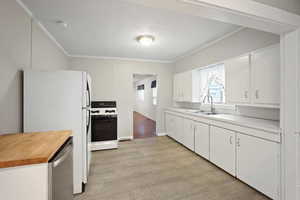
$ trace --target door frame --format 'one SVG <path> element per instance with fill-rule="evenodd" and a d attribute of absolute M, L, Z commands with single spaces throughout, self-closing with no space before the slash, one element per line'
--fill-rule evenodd
<path fill-rule="evenodd" d="M 134 78 L 133 80 L 134 75 L 150 75 L 154 77 L 156 77 L 157 87 L 157 104 L 155 106 L 155 120 L 156 124 L 155 131 L 156 136 L 160 136 L 159 129 L 159 127 L 157 123 L 159 118 L 158 119 L 159 115 L 158 109 L 160 100 L 159 85 L 158 86 L 159 82 L 159 75 L 154 73 L 132 73 L 132 81 L 130 82 L 134 83 Z M 135 90 L 136 89 L 132 88 L 132 93 L 134 97 L 135 98 Z M 133 113 L 132 116 L 132 130 L 134 129 L 133 124 L 134 119 L 133 118 Z M 132 107 L 132 114 L 134 111 L 134 107 Z M 132 101 L 134 104 L 135 100 L 135 99 L 134 99 Z M 132 138 L 134 139 L 134 137 L 132 134 Z"/>

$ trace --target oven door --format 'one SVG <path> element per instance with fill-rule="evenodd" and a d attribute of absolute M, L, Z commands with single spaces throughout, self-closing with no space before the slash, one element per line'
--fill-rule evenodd
<path fill-rule="evenodd" d="M 117 140 L 117 115 L 93 115 L 92 118 L 92 128 L 91 126 L 92 134 L 92 142 L 107 141 L 113 140 Z"/>

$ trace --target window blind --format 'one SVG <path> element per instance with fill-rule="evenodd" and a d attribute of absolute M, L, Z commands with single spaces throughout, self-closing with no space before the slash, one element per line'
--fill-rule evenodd
<path fill-rule="evenodd" d="M 156 88 L 157 86 L 157 81 L 155 80 L 151 82 L 151 88 Z"/>
<path fill-rule="evenodd" d="M 139 85 L 137 86 L 137 90 L 144 90 L 144 83 L 143 85 Z"/>

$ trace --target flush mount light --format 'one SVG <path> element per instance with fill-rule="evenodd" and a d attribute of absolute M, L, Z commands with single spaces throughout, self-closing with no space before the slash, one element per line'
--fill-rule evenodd
<path fill-rule="evenodd" d="M 69 27 L 67 26 L 69 25 L 65 22 L 61 20 L 58 20 L 54 22 L 56 23 L 56 24 L 65 28 Z"/>
<path fill-rule="evenodd" d="M 136 38 L 136 39 L 140 44 L 144 46 L 148 46 L 152 44 L 153 44 L 154 40 L 155 42 L 155 37 L 151 35 L 141 35 Z"/>

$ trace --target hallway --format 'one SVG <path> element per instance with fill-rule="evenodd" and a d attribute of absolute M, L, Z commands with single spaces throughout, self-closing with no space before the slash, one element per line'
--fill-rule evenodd
<path fill-rule="evenodd" d="M 133 117 L 134 135 L 133 133 L 134 139 L 141 138 L 153 137 L 156 136 L 156 122 L 148 118 L 137 112 L 133 112 Z"/>

